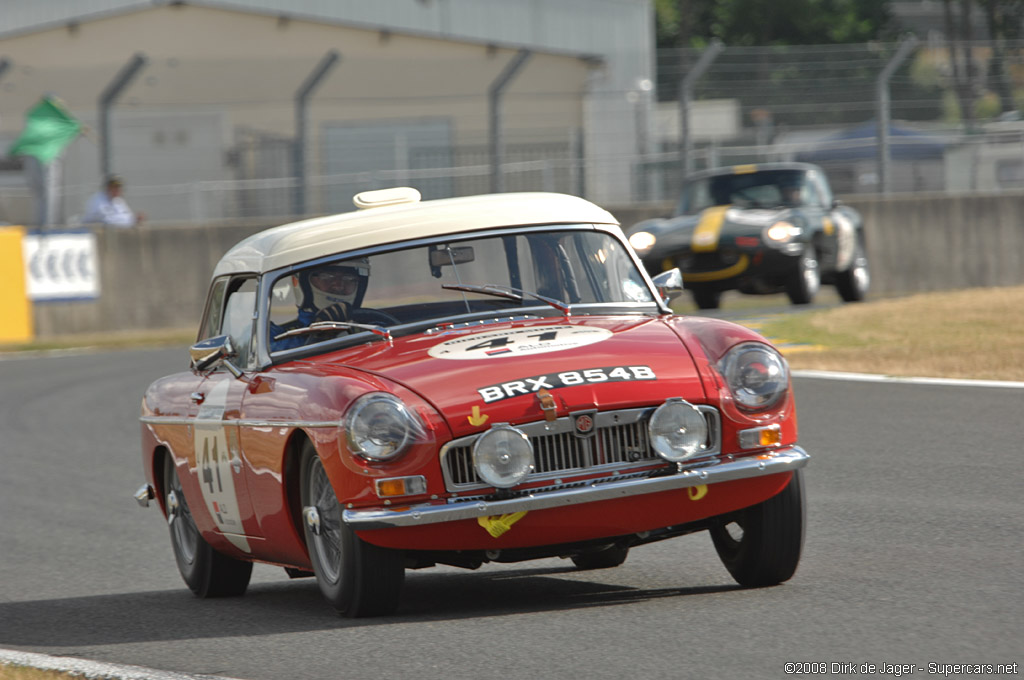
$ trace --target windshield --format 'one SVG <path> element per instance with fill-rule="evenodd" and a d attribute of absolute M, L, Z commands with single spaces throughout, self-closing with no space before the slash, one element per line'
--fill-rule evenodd
<path fill-rule="evenodd" d="M 594 305 L 645 306 L 656 302 L 624 245 L 610 234 L 592 230 L 560 229 L 442 241 L 355 258 L 340 257 L 280 276 L 271 287 L 269 334 L 271 352 L 304 346 L 375 326 L 384 329 L 405 324 L 439 323 L 454 317 L 477 314 L 517 314 L 528 308 L 533 315 L 556 313 L 582 314 L 594 311 Z"/>
<path fill-rule="evenodd" d="M 742 207 L 772 207 L 801 205 L 805 202 L 807 187 L 804 170 L 782 169 L 747 173 L 718 175 L 692 180 L 685 185 L 676 214 L 695 214 L 709 207 L 720 205 L 736 205 Z"/>

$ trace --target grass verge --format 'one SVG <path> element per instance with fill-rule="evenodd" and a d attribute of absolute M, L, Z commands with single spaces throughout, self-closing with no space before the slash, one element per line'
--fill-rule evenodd
<path fill-rule="evenodd" d="M 907 376 L 1024 381 L 1024 287 L 978 288 L 952 292 L 932 293 L 846 305 L 827 310 L 790 315 L 765 324 L 759 331 L 778 342 L 806 343 L 816 348 L 788 353 L 787 357 L 793 369 L 847 371 Z"/>

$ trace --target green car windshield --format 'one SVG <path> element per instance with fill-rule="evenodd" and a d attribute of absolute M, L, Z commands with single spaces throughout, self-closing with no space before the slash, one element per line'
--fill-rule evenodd
<path fill-rule="evenodd" d="M 724 205 L 735 205 L 740 207 L 767 208 L 803 205 L 808 189 L 804 170 L 781 169 L 759 171 L 748 173 L 733 173 L 709 176 L 689 181 L 684 187 L 677 209 L 677 215 L 696 214 L 709 207 Z"/>

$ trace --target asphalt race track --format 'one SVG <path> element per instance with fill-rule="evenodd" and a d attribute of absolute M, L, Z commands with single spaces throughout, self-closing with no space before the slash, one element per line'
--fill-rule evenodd
<path fill-rule="evenodd" d="M 186 348 L 23 357 L 0 362 L 0 647 L 195 674 L 218 674 L 243 679 L 501 678 L 773 678 L 801 669 L 805 675 L 869 664 L 913 664 L 912 676 L 923 677 L 947 664 L 1024 663 L 1020 636 L 1024 621 L 1023 389 L 796 379 L 802 445 L 814 456 L 806 471 L 809 524 L 803 561 L 792 582 L 763 590 L 738 590 L 718 561 L 707 535 L 699 534 L 636 549 L 622 567 L 576 574 L 567 561 L 551 560 L 515 565 L 487 565 L 475 572 L 446 568 L 411 572 L 397 617 L 351 621 L 335 617 L 310 579 L 290 581 L 279 567 L 259 566 L 245 598 L 203 601 L 193 597 L 177 574 L 164 520 L 156 508 L 139 509 L 131 494 L 142 482 L 137 415 L 142 390 L 150 380 L 187 365 Z"/>

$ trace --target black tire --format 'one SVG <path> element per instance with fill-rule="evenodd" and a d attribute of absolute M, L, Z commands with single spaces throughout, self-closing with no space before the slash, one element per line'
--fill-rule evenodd
<path fill-rule="evenodd" d="M 330 604 L 342 615 L 348 617 L 382 616 L 394 613 L 398 607 L 404 578 L 404 554 L 400 551 L 381 548 L 361 540 L 342 520 L 342 510 L 321 462 L 311 443 L 306 442 L 302 451 L 300 489 L 303 512 L 302 520 L 307 548 L 316 578 L 321 591 Z M 311 519 L 311 510 L 315 510 L 315 521 Z"/>
<path fill-rule="evenodd" d="M 804 538 L 805 514 L 802 471 L 796 470 L 786 487 L 777 495 L 759 504 L 716 521 L 710 531 L 713 543 L 722 562 L 736 581 L 744 587 L 756 587 L 776 585 L 790 579 L 795 572 L 801 556 Z"/>
<path fill-rule="evenodd" d="M 185 498 L 172 456 L 166 455 L 164 461 L 165 500 L 169 520 L 171 541 L 177 565 L 183 579 L 193 593 L 199 597 L 206 598 L 240 596 L 245 592 L 249 583 L 253 566 L 251 562 L 233 559 L 214 550 L 200 535 Z"/>
<path fill-rule="evenodd" d="M 692 297 L 698 309 L 705 310 L 719 309 L 722 292 L 718 290 L 707 288 L 692 288 L 691 293 Z"/>
<path fill-rule="evenodd" d="M 573 555 L 571 559 L 578 570 L 584 571 L 617 567 L 624 563 L 629 553 L 629 548 L 617 545 L 612 545 L 601 550 Z"/>
<path fill-rule="evenodd" d="M 798 259 L 795 270 L 791 274 L 786 285 L 786 292 L 792 304 L 797 305 L 811 304 L 820 287 L 820 273 L 818 261 L 813 245 L 808 244 Z"/>
<path fill-rule="evenodd" d="M 837 273 L 835 284 L 837 291 L 844 302 L 855 302 L 864 301 L 870 285 L 870 269 L 863 244 L 858 240 L 853 262 L 848 270 Z"/>

